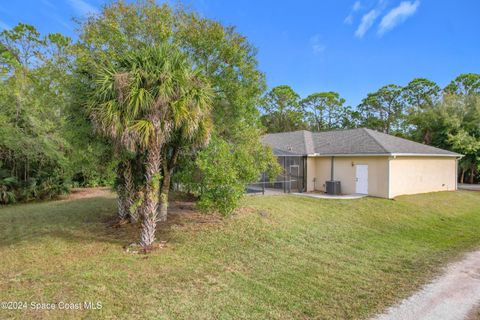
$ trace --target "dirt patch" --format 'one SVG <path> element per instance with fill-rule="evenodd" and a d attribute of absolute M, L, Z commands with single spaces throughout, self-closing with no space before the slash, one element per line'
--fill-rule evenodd
<path fill-rule="evenodd" d="M 207 227 L 213 225 L 217 226 L 223 224 L 225 221 L 223 217 L 217 214 L 204 214 L 195 209 L 195 202 L 190 199 L 170 200 L 168 211 L 168 218 L 166 222 L 158 222 L 156 236 L 158 248 L 156 247 L 153 249 L 162 249 L 171 246 L 172 231 L 175 229 L 184 228 L 190 231 L 199 231 L 203 230 Z M 140 233 L 141 226 L 140 222 L 136 224 L 119 224 L 116 216 L 110 216 L 103 221 L 107 228 L 107 233 L 118 239 L 122 239 L 127 243 L 125 247 L 132 251 L 136 250 L 132 244 L 137 241 Z"/>
<path fill-rule="evenodd" d="M 195 202 L 188 200 L 180 200 L 178 201 L 172 201 L 169 203 L 168 214 L 168 218 L 166 222 L 158 224 L 159 227 L 168 227 L 172 225 L 182 226 L 187 225 L 214 224 L 222 223 L 223 219 L 220 215 L 216 214 L 207 214 L 199 212 L 195 207 Z"/>
<path fill-rule="evenodd" d="M 60 197 L 60 200 L 68 200 L 68 201 L 88 198 L 101 197 L 111 197 L 115 196 L 115 193 L 108 187 L 98 187 L 96 188 L 75 188 L 71 189 L 71 192 L 67 195 Z"/>

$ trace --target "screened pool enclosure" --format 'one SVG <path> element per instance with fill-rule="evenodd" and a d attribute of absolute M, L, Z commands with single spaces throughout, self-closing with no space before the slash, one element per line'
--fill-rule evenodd
<path fill-rule="evenodd" d="M 247 185 L 246 192 L 249 193 L 264 193 L 270 191 L 289 193 L 292 192 L 304 192 L 306 189 L 306 178 L 307 162 L 305 156 L 291 155 L 277 155 L 277 161 L 283 169 L 280 175 L 278 175 L 274 181 L 269 181 L 265 174 L 262 174 L 258 182 Z"/>

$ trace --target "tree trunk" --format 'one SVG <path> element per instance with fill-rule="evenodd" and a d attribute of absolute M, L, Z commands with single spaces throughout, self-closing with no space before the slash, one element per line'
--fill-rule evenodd
<path fill-rule="evenodd" d="M 158 220 L 162 222 L 167 220 L 168 210 L 168 200 L 169 190 L 170 186 L 171 174 L 169 170 L 166 170 L 164 173 L 160 194 L 160 212 Z"/>
<path fill-rule="evenodd" d="M 135 186 L 134 188 L 132 169 L 130 160 L 126 160 L 124 163 L 123 177 L 124 183 L 124 203 L 126 212 L 128 215 L 131 223 L 136 223 L 138 220 L 138 210 L 135 210 L 132 212 L 135 199 Z"/>
<path fill-rule="evenodd" d="M 146 167 L 146 182 L 145 195 L 144 208 L 142 208 L 142 222 L 141 229 L 140 244 L 144 250 L 149 250 L 155 239 L 156 226 L 158 210 L 159 198 L 160 161 L 160 147 L 158 142 L 157 144 L 154 138 L 151 144 L 149 144 Z"/>
<path fill-rule="evenodd" d="M 160 208 L 159 221 L 166 221 L 168 216 L 168 199 L 169 191 L 171 183 L 171 177 L 178 158 L 179 151 L 180 151 L 178 147 L 174 147 L 172 151 L 171 157 L 168 162 L 165 158 L 164 160 L 163 167 L 163 175 L 164 173 L 160 194 Z"/>
<path fill-rule="evenodd" d="M 431 139 L 429 130 L 425 130 L 423 134 L 423 143 L 429 145 L 431 144 Z"/>
<path fill-rule="evenodd" d="M 126 219 L 128 215 L 128 211 L 126 211 L 125 200 L 125 195 L 124 188 L 123 184 L 120 184 L 117 188 L 117 199 L 118 217 L 120 221 L 122 221 Z"/>
<path fill-rule="evenodd" d="M 467 170 L 463 169 L 462 170 L 460 178 L 460 183 L 462 184 L 464 183 L 465 171 Z"/>
<path fill-rule="evenodd" d="M 472 167 L 470 173 L 470 184 L 473 184 L 474 182 L 475 173 L 475 169 L 476 168 Z"/>

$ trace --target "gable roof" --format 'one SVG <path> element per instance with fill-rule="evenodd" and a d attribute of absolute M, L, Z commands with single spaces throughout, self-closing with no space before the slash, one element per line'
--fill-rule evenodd
<path fill-rule="evenodd" d="M 269 145 L 277 156 L 308 155 L 340 156 L 355 155 L 391 155 L 434 156 L 448 156 L 457 157 L 462 155 L 446 150 L 437 148 L 390 135 L 366 128 L 339 130 L 323 132 L 312 132 L 304 130 L 299 131 L 268 134 L 262 137 L 262 141 L 265 145 Z"/>

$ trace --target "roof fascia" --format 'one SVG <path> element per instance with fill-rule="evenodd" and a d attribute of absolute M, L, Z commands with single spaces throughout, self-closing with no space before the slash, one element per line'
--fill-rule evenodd
<path fill-rule="evenodd" d="M 312 157 L 329 157 L 333 156 L 338 157 L 364 156 L 394 156 L 392 157 L 401 156 L 399 157 L 406 156 L 410 156 L 415 157 L 413 156 L 432 157 L 463 157 L 463 155 L 459 154 L 431 154 L 409 153 L 389 153 L 367 154 L 361 154 L 363 153 L 357 154 L 323 154 L 316 153 L 312 154 L 307 154 L 307 156 Z"/>

